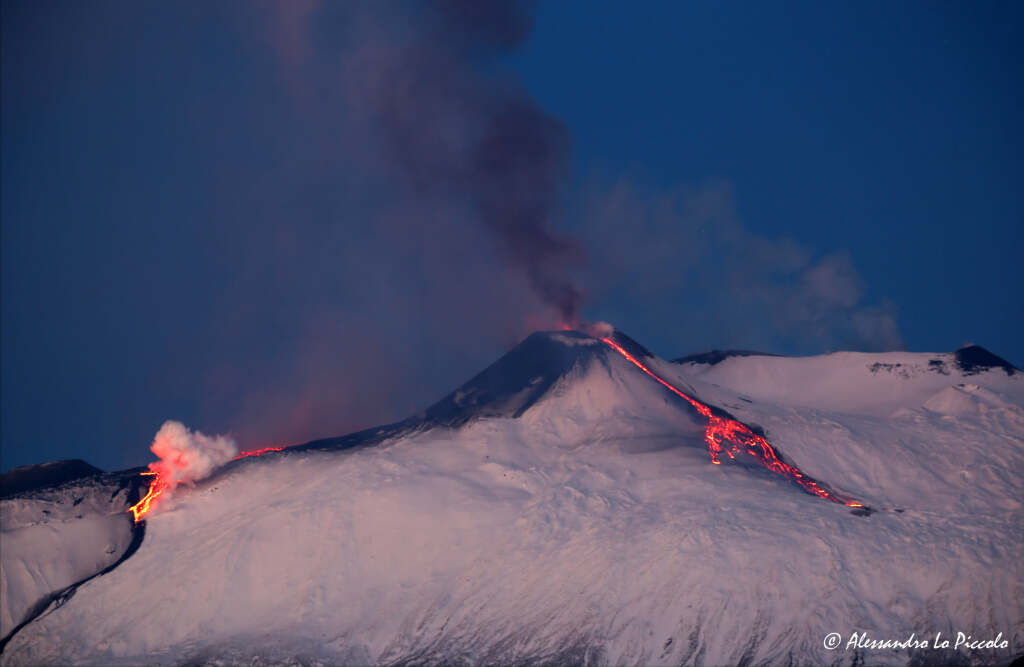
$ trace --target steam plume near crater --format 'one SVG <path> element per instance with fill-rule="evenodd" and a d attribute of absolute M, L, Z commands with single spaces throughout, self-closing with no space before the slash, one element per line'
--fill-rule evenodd
<path fill-rule="evenodd" d="M 59 118 L 73 132 L 98 139 L 76 152 L 76 202 L 91 225 L 67 229 L 65 249 L 34 256 L 30 277 L 42 268 L 77 289 L 45 293 L 55 304 L 70 293 L 79 325 L 71 338 L 50 341 L 36 353 L 64 350 L 78 380 L 97 376 L 93 364 L 121 364 L 134 374 L 105 374 L 104 392 L 67 400 L 81 413 L 97 416 L 90 446 L 105 468 L 137 463 L 155 428 L 171 413 L 205 432 L 231 432 L 245 449 L 311 440 L 398 420 L 422 409 L 480 370 L 532 331 L 576 324 L 583 304 L 586 318 L 610 320 L 667 356 L 711 346 L 778 350 L 774 338 L 833 345 L 835 312 L 859 312 L 858 296 L 841 261 L 814 272 L 813 254 L 795 258 L 784 241 L 757 238 L 731 215 L 729 197 L 646 187 L 642 177 L 605 183 L 574 182 L 570 128 L 535 100 L 508 61 L 532 30 L 534 4 L 526 2 L 212 2 L 197 5 L 105 2 L 66 21 L 47 21 L 47 41 L 28 30 L 22 40 L 41 66 L 44 98 L 62 91 L 74 113 Z M 875 317 L 848 318 L 851 333 L 889 321 L 884 311 Z M 74 106 L 78 89 L 88 85 L 96 106 Z M 51 426 L 44 441 L 67 441 L 63 426 Z M 28 418 L 11 416 L 14 433 L 29 433 Z"/>
<path fill-rule="evenodd" d="M 154 438 L 150 449 L 159 459 L 149 465 L 150 470 L 158 475 L 169 490 L 182 483 L 192 483 L 203 479 L 236 456 L 239 450 L 233 439 L 224 435 L 209 436 L 197 431 L 192 431 L 180 422 L 168 420 L 161 427 Z"/>
<path fill-rule="evenodd" d="M 246 446 L 314 438 L 398 419 L 426 405 L 532 331 L 576 323 L 583 296 L 584 251 L 580 240 L 557 230 L 570 177 L 570 137 L 563 123 L 540 107 L 500 60 L 521 44 L 532 28 L 533 6 L 528 2 L 332 3 L 309 1 L 247 7 L 231 14 L 235 22 L 259 25 L 272 49 L 269 70 L 280 98 L 266 110 L 272 159 L 289 164 L 283 171 L 256 160 L 251 174 L 225 173 L 219 226 L 228 228 L 224 255 L 237 265 L 215 315 L 226 335 L 244 329 L 226 355 L 208 359 L 210 402 L 236 402 L 228 424 Z M 263 332 L 277 331 L 276 340 L 263 345 Z M 253 191 L 260 204 L 237 193 Z"/>
<path fill-rule="evenodd" d="M 735 331 L 766 331 L 751 324 L 750 304 L 736 297 L 753 295 L 758 313 L 778 303 L 806 305 L 780 325 L 779 338 L 807 336 L 809 314 L 824 322 L 838 310 L 856 310 L 860 304 L 827 304 L 810 289 L 789 300 L 792 270 L 780 276 L 775 267 L 790 255 L 755 241 L 731 215 L 732 202 L 706 187 L 686 196 L 685 206 L 664 206 L 676 194 L 628 187 L 640 199 L 623 198 L 621 185 L 571 193 L 571 138 L 567 126 L 539 105 L 502 60 L 521 46 L 532 28 L 535 7 L 531 2 L 335 3 L 309 1 L 247 7 L 234 20 L 258 22 L 272 48 L 271 72 L 284 100 L 264 111 L 275 133 L 253 135 L 273 148 L 242 183 L 228 176 L 219 226 L 244 221 L 225 253 L 243 266 L 232 274 L 216 316 L 235 337 L 206 367 L 210 400 L 237 402 L 228 424 L 246 446 L 315 438 L 401 418 L 424 407 L 533 330 L 578 325 L 585 297 L 600 309 L 587 314 L 616 322 L 646 339 L 668 338 L 671 346 L 744 344 L 772 348 L 775 340 L 731 340 Z M 629 306 L 601 308 L 607 302 L 638 303 L 658 292 L 670 313 L 655 332 L 639 329 Z M 687 314 L 713 303 L 723 322 L 695 327 Z M 709 275 L 705 263 L 718 272 L 725 265 L 736 280 L 695 284 L 694 275 Z M 277 336 L 271 344 L 262 340 L 264 330 Z M 818 338 L 831 342 L 835 332 L 824 331 Z"/>
<path fill-rule="evenodd" d="M 137 523 L 143 520 L 165 496 L 167 492 L 173 491 L 179 484 L 196 482 L 208 476 L 217 468 L 232 459 L 238 450 L 233 440 L 225 436 L 207 436 L 197 431 L 191 431 L 179 422 L 168 420 L 160 428 L 150 448 L 158 457 L 158 461 L 149 464 L 149 472 L 142 475 L 149 477 L 150 481 L 147 492 L 133 505 L 128 509 Z"/>

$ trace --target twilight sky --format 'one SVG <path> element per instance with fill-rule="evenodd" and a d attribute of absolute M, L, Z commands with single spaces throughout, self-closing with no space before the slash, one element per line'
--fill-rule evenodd
<path fill-rule="evenodd" d="M 1024 360 L 1022 277 L 1021 9 L 1019 3 L 723 3 L 548 2 L 543 4 L 446 2 L 38 2 L 2 1 L 2 191 L 2 442 L 0 468 L 76 456 L 110 470 L 148 462 L 148 443 L 165 418 L 208 432 L 232 432 L 245 448 L 331 436 L 401 418 L 428 405 L 486 366 L 527 333 L 577 316 L 610 321 L 665 358 L 725 346 L 804 355 L 839 349 L 947 351 L 973 341 L 1021 366 Z"/>

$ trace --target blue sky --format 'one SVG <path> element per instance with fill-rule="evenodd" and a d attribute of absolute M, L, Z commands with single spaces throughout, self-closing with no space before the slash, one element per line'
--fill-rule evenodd
<path fill-rule="evenodd" d="M 516 63 L 531 91 L 572 128 L 578 174 L 592 169 L 637 172 L 660 187 L 724 178 L 732 184 L 739 216 L 751 230 L 770 236 L 793 238 L 821 253 L 848 250 L 872 297 L 894 301 L 905 345 L 913 351 L 951 350 L 967 340 L 982 344 L 1020 365 L 1024 356 L 1021 241 L 1024 224 L 1021 113 L 1021 11 L 1019 3 L 711 3 L 644 4 L 627 10 L 616 2 L 543 3 L 535 30 Z"/>
<path fill-rule="evenodd" d="M 231 432 L 246 448 L 329 436 L 407 416 L 464 382 L 531 330 L 553 326 L 578 292 L 581 317 L 611 321 L 666 358 L 719 346 L 808 355 L 838 349 L 947 351 L 974 341 L 1018 364 L 1024 363 L 1021 236 L 1020 25 L 1019 4 L 675 3 L 553 2 L 529 5 L 355 3 L 6 2 L 2 22 L 2 467 L 77 456 L 108 469 L 146 463 L 148 443 L 165 418 L 211 432 Z"/>

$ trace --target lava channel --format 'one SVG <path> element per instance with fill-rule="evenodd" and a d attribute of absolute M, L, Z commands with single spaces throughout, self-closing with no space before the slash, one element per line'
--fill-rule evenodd
<path fill-rule="evenodd" d="M 735 459 L 737 454 L 744 452 L 754 457 L 766 468 L 798 484 L 807 492 L 822 498 L 853 508 L 864 508 L 863 504 L 853 500 L 843 499 L 819 482 L 803 473 L 796 467 L 783 462 L 768 441 L 739 421 L 714 414 L 709 406 L 689 396 L 659 376 L 634 356 L 609 337 L 602 337 L 601 340 L 630 362 L 670 391 L 686 401 L 708 420 L 705 430 L 705 439 L 708 444 L 711 462 L 717 465 L 721 463 L 720 457 L 723 452 L 731 459 Z"/>

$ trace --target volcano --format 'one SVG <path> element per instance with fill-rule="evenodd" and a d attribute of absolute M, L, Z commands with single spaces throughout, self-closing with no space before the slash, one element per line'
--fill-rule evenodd
<path fill-rule="evenodd" d="M 424 411 L 396 423 L 340 437 L 242 454 L 200 482 L 161 496 L 137 524 L 128 509 L 144 497 L 149 480 L 136 470 L 101 474 L 84 468 L 65 479 L 21 470 L 3 496 L 3 664 L 12 664 L 707 664 L 927 664 L 937 659 L 935 650 L 825 649 L 826 634 L 862 632 L 881 639 L 963 632 L 985 640 L 1001 633 L 1009 647 L 947 652 L 940 659 L 967 664 L 1007 664 L 1024 651 L 1024 571 L 1019 558 L 1024 542 L 1024 376 L 993 362 L 963 364 L 963 354 L 851 353 L 795 358 L 746 353 L 719 353 L 662 360 L 620 331 L 597 337 L 576 331 L 534 333 L 478 375 Z"/>

